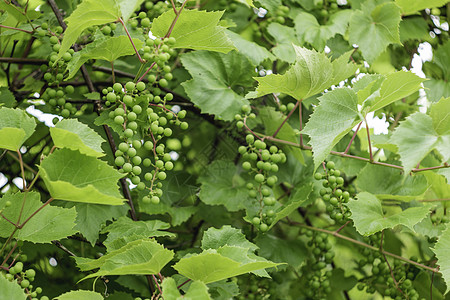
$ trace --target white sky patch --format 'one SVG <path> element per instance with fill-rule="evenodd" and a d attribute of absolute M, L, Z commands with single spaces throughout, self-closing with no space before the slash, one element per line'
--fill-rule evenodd
<path fill-rule="evenodd" d="M 8 181 L 6 177 L 5 177 L 3 173 L 0 173 L 0 188 L 1 188 L 6 185 Z"/>
<path fill-rule="evenodd" d="M 44 113 L 41 111 L 37 109 L 36 109 L 34 105 L 30 106 L 25 110 L 28 112 L 28 113 L 36 117 L 39 121 L 44 122 L 46 126 L 50 127 L 54 127 L 55 126 L 52 121 L 56 116 L 59 120 L 62 120 L 62 117 L 57 115 L 50 114 Z"/>
<path fill-rule="evenodd" d="M 19 189 L 23 190 L 23 181 L 21 177 L 17 177 L 12 180 L 12 181 Z M 26 182 L 25 183 L 26 185 Z"/>

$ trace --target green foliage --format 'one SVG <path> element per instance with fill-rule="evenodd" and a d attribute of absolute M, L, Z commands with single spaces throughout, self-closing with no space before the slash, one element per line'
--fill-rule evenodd
<path fill-rule="evenodd" d="M 206 1 L 110 0 L 30 1 L 0 1 L 0 262 L 0 299 L 101 299 L 124 300 L 331 299 L 445 299 L 450 285 L 448 200 L 450 196 L 450 54 L 448 1 L 364 0 L 260 0 Z"/>
<path fill-rule="evenodd" d="M 31 117 L 26 114 L 23 110 L 6 108 L 0 108 L 0 148 L 9 149 L 7 150 L 17 151 L 22 145 L 33 133 L 36 126 L 35 120 Z"/>

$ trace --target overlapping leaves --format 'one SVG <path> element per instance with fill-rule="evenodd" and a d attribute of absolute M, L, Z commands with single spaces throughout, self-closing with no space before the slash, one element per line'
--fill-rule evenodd
<path fill-rule="evenodd" d="M 13 109 L 4 107 L 0 107 L 0 148 L 8 149 L 12 151 L 17 151 L 22 145 L 33 133 L 36 126 L 36 122 L 32 117 L 28 116 L 24 110 L 18 109 Z"/>

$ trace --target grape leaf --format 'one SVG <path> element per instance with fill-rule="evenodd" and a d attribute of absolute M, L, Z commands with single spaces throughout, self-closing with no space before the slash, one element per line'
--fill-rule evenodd
<path fill-rule="evenodd" d="M 272 50 L 275 56 L 279 59 L 286 62 L 291 63 L 295 62 L 296 57 L 294 49 L 292 45 L 298 43 L 298 40 L 295 33 L 295 29 L 291 27 L 282 25 L 275 22 L 271 22 L 267 28 L 267 32 L 275 39 L 276 45 Z"/>
<path fill-rule="evenodd" d="M 280 220 L 290 215 L 290 214 L 305 203 L 308 199 L 309 194 L 311 193 L 313 188 L 311 184 L 305 184 L 300 187 L 294 190 L 292 195 L 289 199 L 289 201 L 283 204 L 283 206 L 275 211 L 276 214 L 272 223 L 269 228 L 271 228 Z"/>
<path fill-rule="evenodd" d="M 75 76 L 78 70 L 84 63 L 90 59 L 97 59 L 112 62 L 120 57 L 130 55 L 134 55 L 135 53 L 133 46 L 127 36 L 118 36 L 112 37 L 98 39 L 84 47 L 81 51 L 74 53 L 72 60 L 68 63 L 67 68 L 69 75 L 64 79 L 67 80 Z M 142 41 L 134 37 L 133 42 L 137 49 L 141 49 L 143 45 Z"/>
<path fill-rule="evenodd" d="M 205 11 L 190 10 L 184 9 L 181 13 L 171 33 L 171 37 L 175 37 L 176 41 L 174 48 L 185 48 L 197 50 L 206 50 L 227 53 L 232 50 L 236 49 L 229 37 L 227 36 L 225 28 L 217 25 L 223 14 L 222 11 L 209 12 Z M 170 27 L 172 22 L 175 18 L 175 14 L 173 10 L 169 10 L 154 20 L 151 29 L 152 34 L 158 37 L 164 37 Z"/>
<path fill-rule="evenodd" d="M 99 232 L 102 226 L 105 225 L 106 221 L 119 218 L 127 213 L 128 209 L 127 205 L 115 206 L 109 206 L 105 205 L 84 203 L 74 202 L 68 202 L 68 206 L 74 206 L 77 212 L 76 224 L 75 228 L 90 242 L 93 247 L 99 236 Z"/>
<path fill-rule="evenodd" d="M 0 148 L 9 149 L 7 150 L 15 151 L 19 150 L 22 145 L 33 133 L 35 129 L 36 125 L 35 119 L 29 116 L 24 110 L 20 109 L 13 109 L 4 107 L 0 107 Z"/>
<path fill-rule="evenodd" d="M 211 249 L 217 249 L 223 246 L 238 246 L 249 250 L 253 252 L 259 248 L 254 244 L 248 241 L 245 237 L 241 230 L 232 227 L 228 225 L 226 225 L 219 229 L 216 229 L 212 227 L 205 231 L 202 240 L 201 244 L 202 244 L 201 248 L 204 250 Z"/>
<path fill-rule="evenodd" d="M 114 0 L 117 4 L 117 5 L 120 9 L 122 17 L 123 20 L 126 21 L 130 18 L 133 13 L 139 8 L 144 1 L 145 0 Z"/>
<path fill-rule="evenodd" d="M 204 251 L 200 254 L 195 254 L 182 258 L 178 263 L 174 265 L 174 269 L 189 279 L 202 281 L 207 284 L 213 282 L 236 276 L 250 272 L 268 268 L 275 267 L 279 264 L 268 261 L 255 255 L 251 256 L 246 255 L 248 250 L 249 249 L 235 246 L 225 246 L 218 249 L 211 249 Z"/>
<path fill-rule="evenodd" d="M 413 17 L 409 18 L 405 18 L 401 21 L 399 30 L 401 43 L 409 40 L 429 40 L 430 38 L 427 28 L 427 24 L 424 18 L 420 17 Z"/>
<path fill-rule="evenodd" d="M 84 154 L 91 156 L 98 157 L 105 155 L 100 145 L 105 141 L 92 129 L 75 119 L 64 119 L 56 124 L 56 126 L 49 129 L 55 146 L 59 148 L 68 148 L 73 150 L 77 150 Z"/>
<path fill-rule="evenodd" d="M 74 234 L 78 231 L 74 230 L 76 214 L 75 209 L 67 209 L 55 206 L 47 205 L 31 218 L 24 226 L 24 227 L 16 232 L 15 237 L 20 240 L 36 243 L 49 243 L 53 240 L 58 240 Z M 4 217 L 13 222 L 17 222 L 23 205 L 23 209 L 20 222 L 21 224 L 43 205 L 40 199 L 40 194 L 36 192 L 6 194 L 0 201 L 0 207 L 5 207 L 6 200 L 11 202 L 11 206 L 4 209 L 2 213 Z M 5 238 L 12 234 L 16 227 L 2 218 L 0 220 L 0 236 Z"/>
<path fill-rule="evenodd" d="M 0 107 L 3 106 L 11 108 L 17 103 L 15 98 L 11 91 L 6 87 L 0 87 Z M 7 14 L 5 11 L 4 15 Z"/>
<path fill-rule="evenodd" d="M 416 0 L 412 1 L 408 0 L 395 0 L 395 2 L 401 9 L 404 16 L 413 14 L 420 11 L 426 9 L 424 8 L 429 8 L 440 7 L 448 3 L 448 0 Z"/>
<path fill-rule="evenodd" d="M 417 91 L 421 88 L 421 83 L 425 80 L 411 72 L 403 71 L 399 71 L 385 76 L 384 80 L 381 84 L 380 88 L 368 97 L 363 103 L 363 111 L 375 111 L 384 107 L 398 100 L 406 97 L 412 94 Z"/>
<path fill-rule="evenodd" d="M 450 98 L 445 98 L 447 99 L 442 99 L 438 102 L 432 105 L 430 112 L 430 116 L 433 122 L 433 127 L 438 135 L 445 135 L 450 133 Z"/>
<path fill-rule="evenodd" d="M 237 172 L 237 167 L 231 162 L 218 160 L 211 163 L 207 168 L 204 175 L 200 176 L 198 180 L 201 185 L 199 196 L 201 201 L 209 205 L 224 205 L 228 211 L 237 211 L 245 208 L 245 204 L 248 200 L 248 189 L 245 187 L 244 182 L 237 180 L 238 175 Z"/>
<path fill-rule="evenodd" d="M 171 228 L 169 224 L 158 220 L 140 221 L 134 221 L 129 218 L 125 216 L 120 218 L 114 222 L 103 229 L 101 233 L 108 233 L 108 237 L 103 243 L 107 248 L 109 252 L 111 250 L 110 245 L 117 239 L 128 236 L 134 236 L 135 239 L 140 239 L 148 237 L 157 237 L 162 236 L 175 237 L 175 234 L 165 231 L 161 231 L 161 229 L 166 229 Z"/>
<path fill-rule="evenodd" d="M 44 160 L 39 167 L 41 176 L 53 198 L 62 200 L 87 203 L 95 204 L 114 205 L 122 205 L 125 199 L 121 198 L 118 188 L 117 181 L 124 176 L 119 173 L 105 162 L 99 160 L 93 157 L 87 156 L 77 151 L 73 151 L 65 148 L 57 150 Z"/>
<path fill-rule="evenodd" d="M 447 110 L 447 114 L 442 115 L 434 113 L 433 117 L 419 112 L 414 113 L 401 122 L 394 132 L 391 138 L 391 142 L 398 146 L 401 159 L 406 174 L 408 174 L 417 164 L 421 162 L 424 157 L 434 149 L 436 149 L 442 155 L 444 163 L 450 159 L 450 153 L 449 149 L 450 141 L 450 130 L 440 127 L 440 122 L 448 123 L 444 117 L 448 116 L 449 101 L 446 101 L 445 107 Z M 442 134 L 437 133 L 433 125 L 437 125 Z M 445 119 L 438 119 L 442 117 Z"/>
<path fill-rule="evenodd" d="M 414 231 L 413 226 L 423 220 L 430 213 L 430 206 L 414 207 L 409 208 L 399 213 L 388 216 L 384 216 L 381 202 L 377 197 L 370 193 L 366 192 L 362 192 L 357 195 L 357 200 L 352 199 L 347 204 L 352 213 L 352 217 L 356 230 L 361 234 L 365 236 L 371 235 L 384 229 L 388 228 L 392 228 L 398 225 L 403 225 Z"/>
<path fill-rule="evenodd" d="M 0 299 L 7 299 L 22 300 L 26 300 L 27 298 L 26 293 L 25 295 L 24 291 L 17 282 L 16 280 L 12 281 L 7 280 L 3 275 L 0 275 Z"/>
<path fill-rule="evenodd" d="M 102 300 L 104 299 L 102 295 L 98 293 L 92 291 L 82 290 L 75 290 L 77 291 L 71 291 L 60 295 L 60 296 L 53 298 L 56 300 L 77 300 L 81 299 L 98 300 Z"/>
<path fill-rule="evenodd" d="M 181 56 L 181 61 L 183 65 L 189 72 L 193 79 L 187 81 L 182 84 L 187 94 L 193 103 L 200 107 L 202 112 L 216 115 L 224 120 L 229 121 L 233 120 L 235 114 L 239 113 L 242 106 L 249 103 L 234 90 L 238 90 L 245 86 L 251 85 L 253 81 L 251 77 L 254 72 L 254 68 L 248 59 L 244 56 L 234 51 L 226 54 L 202 51 L 196 51 L 185 54 Z"/>
<path fill-rule="evenodd" d="M 356 184 L 358 188 L 376 195 L 380 199 L 396 199 L 404 201 L 408 201 L 416 199 L 424 194 L 429 187 L 426 178 L 420 174 L 415 174 L 411 176 L 404 177 L 401 170 L 394 169 L 370 164 L 366 164 L 362 170 L 358 174 Z"/>
<path fill-rule="evenodd" d="M 332 62 L 324 53 L 319 53 L 315 51 L 293 45 L 297 55 L 296 63 L 289 68 L 284 75 L 273 74 L 263 77 L 257 77 L 255 78 L 259 83 L 257 90 L 247 95 L 247 98 L 256 98 L 271 93 L 284 93 L 289 95 L 298 100 L 307 98 L 324 91 L 327 88 L 334 84 L 336 84 L 352 75 L 357 70 L 357 65 L 347 63 L 350 53 L 348 52 Z"/>
<path fill-rule="evenodd" d="M 445 293 L 446 295 L 450 289 L 450 261 L 449 257 L 450 249 L 450 227 L 448 224 L 446 229 L 441 235 L 433 250 L 438 260 L 437 263 L 439 266 L 439 271 L 442 275 L 447 287 Z"/>
<path fill-rule="evenodd" d="M 274 262 L 282 263 L 286 263 L 293 268 L 298 270 L 302 264 L 308 256 L 308 250 L 305 245 L 301 240 L 289 240 L 283 239 L 273 235 L 266 234 L 264 235 L 259 235 L 256 240 L 257 245 L 260 247 L 258 254 Z"/>
<path fill-rule="evenodd" d="M 174 255 L 173 251 L 168 250 L 153 240 L 147 238 L 130 242 L 121 248 L 108 253 L 96 260 L 78 257 L 75 257 L 77 264 L 81 271 L 86 271 L 99 268 L 98 271 L 85 277 L 80 280 L 85 280 L 92 277 L 112 275 L 123 275 L 138 274 L 142 275 L 157 274 L 167 263 L 171 261 Z"/>
<path fill-rule="evenodd" d="M 443 97 L 445 98 L 450 97 L 450 83 L 446 80 L 441 80 L 433 79 L 431 78 L 423 83 L 428 100 L 432 102 L 436 102 Z"/>
<path fill-rule="evenodd" d="M 193 281 L 190 285 L 188 291 L 182 296 L 179 291 L 176 282 L 173 278 L 169 277 L 165 278 L 161 285 L 162 291 L 162 297 L 166 300 L 209 300 L 211 299 L 208 293 L 208 287 L 203 282 L 199 281 Z"/>
<path fill-rule="evenodd" d="M 351 89 L 343 87 L 324 94 L 319 98 L 320 104 L 315 110 L 302 132 L 310 136 L 310 143 L 313 152 L 315 169 L 322 163 L 335 145 L 361 120 L 357 106 L 358 100 L 356 95 Z"/>
<path fill-rule="evenodd" d="M 354 11 L 349 23 L 349 40 L 351 44 L 357 44 L 363 55 L 366 60 L 371 63 L 385 50 L 388 45 L 394 43 L 401 44 L 399 34 L 399 24 L 401 20 L 401 14 L 400 9 L 394 2 L 387 2 L 377 5 L 375 0 L 368 0 L 362 4 L 361 10 Z"/>
<path fill-rule="evenodd" d="M 265 127 L 265 131 L 267 135 L 273 135 L 285 119 L 285 116 L 280 112 L 271 107 L 263 107 L 259 112 L 259 116 L 260 116 Z M 290 124 L 286 122 L 281 128 L 278 133 L 276 137 L 283 140 L 295 143 L 299 143 L 299 139 Z M 297 147 L 293 147 L 285 145 L 280 145 L 280 148 L 286 153 L 291 153 L 296 159 L 302 163 L 304 163 L 304 158 L 301 149 Z"/>
<path fill-rule="evenodd" d="M 100 1 L 94 0 L 83 0 L 66 20 L 65 20 L 68 26 L 65 32 L 58 55 L 58 59 L 75 43 L 77 39 L 84 30 L 91 26 L 100 25 L 118 20 L 121 14 L 118 6 L 116 0 L 104 0 Z"/>
<path fill-rule="evenodd" d="M 248 58 L 252 63 L 252 64 L 256 66 L 266 59 L 273 60 L 275 59 L 274 55 L 265 48 L 260 46 L 254 42 L 249 41 L 244 38 L 240 35 L 233 32 L 229 30 L 226 30 L 227 35 L 228 35 L 236 47 L 238 52 L 242 54 Z"/>
<path fill-rule="evenodd" d="M 326 25 L 320 25 L 314 15 L 304 12 L 298 13 L 294 20 L 296 32 L 299 38 L 309 43 L 317 50 L 321 51 L 324 49 L 326 42 L 337 34 L 345 35 L 346 30 L 352 13 L 351 10 L 342 10 L 331 15 Z"/>

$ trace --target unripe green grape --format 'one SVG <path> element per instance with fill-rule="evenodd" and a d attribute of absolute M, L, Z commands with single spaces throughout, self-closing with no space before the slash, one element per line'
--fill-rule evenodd
<path fill-rule="evenodd" d="M 266 150 L 264 150 L 261 152 L 261 156 L 262 160 L 266 161 L 270 159 L 271 157 L 270 152 Z"/>
<path fill-rule="evenodd" d="M 135 114 L 140 114 L 142 111 L 142 107 L 139 105 L 134 105 L 132 109 Z"/>
<path fill-rule="evenodd" d="M 251 112 L 251 108 L 250 105 L 244 105 L 241 107 L 241 111 L 247 114 Z"/>
<path fill-rule="evenodd" d="M 157 204 L 161 203 L 160 202 L 160 198 L 157 196 L 152 196 L 151 199 L 151 203 L 156 205 Z"/>
<path fill-rule="evenodd" d="M 53 76 L 52 75 L 51 73 L 45 73 L 44 76 L 44 80 L 49 81 L 51 80 Z"/>
<path fill-rule="evenodd" d="M 142 199 L 142 202 L 146 204 L 150 204 L 151 202 L 151 201 L 150 197 L 146 196 L 145 195 Z"/>
<path fill-rule="evenodd" d="M 123 87 L 122 86 L 120 83 L 115 83 L 113 86 L 113 90 L 117 93 L 122 92 Z"/>
<path fill-rule="evenodd" d="M 130 95 L 126 95 L 123 97 L 123 101 L 127 106 L 131 106 L 133 103 L 133 99 Z"/>
<path fill-rule="evenodd" d="M 157 174 L 159 180 L 165 180 L 167 178 L 167 174 L 164 172 L 159 172 L 158 175 Z"/>
<path fill-rule="evenodd" d="M 68 52 L 67 52 L 63 54 L 62 58 L 67 62 L 71 60 L 72 59 L 72 55 Z"/>
<path fill-rule="evenodd" d="M 132 148 L 129 148 L 127 151 L 127 153 L 129 157 L 133 157 L 136 156 L 137 153 L 136 149 Z"/>
<path fill-rule="evenodd" d="M 30 282 L 28 280 L 24 279 L 25 280 L 22 280 L 20 284 L 22 288 L 28 288 L 30 286 Z"/>
<path fill-rule="evenodd" d="M 132 146 L 136 149 L 140 149 L 142 146 L 141 141 L 137 140 L 133 140 L 132 142 Z"/>
<path fill-rule="evenodd" d="M 124 171 L 128 173 L 132 171 L 133 169 L 133 167 L 131 163 L 125 163 L 122 168 L 123 168 Z"/>
<path fill-rule="evenodd" d="M 66 86 L 65 90 L 67 94 L 73 94 L 75 90 L 73 86 L 71 85 L 67 85 L 69 86 Z"/>
<path fill-rule="evenodd" d="M 144 143 L 144 147 L 145 149 L 150 151 L 151 150 L 152 150 L 154 145 L 153 144 L 151 141 L 147 141 Z"/>
<path fill-rule="evenodd" d="M 263 179 L 265 179 L 263 174 L 256 174 L 254 178 L 256 182 L 261 183 L 265 180 Z"/>
<path fill-rule="evenodd" d="M 167 87 L 168 85 L 168 81 L 165 79 L 163 78 L 159 80 L 159 85 L 162 87 Z"/>
<path fill-rule="evenodd" d="M 121 116 L 117 116 L 114 118 L 114 122 L 119 125 L 123 124 L 124 122 L 124 118 Z"/>
<path fill-rule="evenodd" d="M 244 162 L 242 165 L 243 169 L 246 170 L 250 170 L 251 168 L 251 163 L 249 162 Z"/>
<path fill-rule="evenodd" d="M 150 83 L 152 83 L 156 82 L 156 76 L 154 74 L 150 74 L 147 78 Z"/>
<path fill-rule="evenodd" d="M 10 207 L 12 205 L 11 201 L 6 201 L 5 203 L 5 207 Z"/>
<path fill-rule="evenodd" d="M 164 131 L 164 135 L 167 136 L 167 137 L 172 135 L 172 129 L 168 128 L 165 128 Z"/>
<path fill-rule="evenodd" d="M 272 164 L 271 167 L 270 171 L 274 172 L 278 172 L 279 170 L 278 165 L 274 164 Z"/>
<path fill-rule="evenodd" d="M 249 196 L 250 197 L 255 198 L 257 196 L 257 192 L 254 190 L 249 190 L 248 194 Z"/>
<path fill-rule="evenodd" d="M 267 179 L 267 184 L 270 186 L 274 186 L 276 183 L 278 179 L 276 176 L 272 176 Z"/>
<path fill-rule="evenodd" d="M 255 140 L 254 136 L 252 134 L 248 134 L 246 137 L 246 142 L 249 144 L 253 144 Z"/>
<path fill-rule="evenodd" d="M 159 126 L 157 132 L 158 135 L 162 135 L 164 132 L 164 127 Z"/>
<path fill-rule="evenodd" d="M 116 156 L 115 162 L 116 166 L 120 166 L 119 167 L 124 165 L 125 164 L 125 160 L 122 156 L 118 156 L 117 158 Z"/>
<path fill-rule="evenodd" d="M 167 93 L 164 98 L 166 101 L 170 101 L 173 100 L 174 97 L 172 93 Z"/>
<path fill-rule="evenodd" d="M 141 181 L 140 177 L 138 176 L 134 176 L 131 178 L 131 182 L 136 185 L 140 183 Z"/>
<path fill-rule="evenodd" d="M 125 88 L 126 90 L 130 92 L 134 90 L 135 88 L 135 83 L 130 81 L 126 83 Z"/>
<path fill-rule="evenodd" d="M 128 138 L 129 138 L 133 137 L 134 133 L 132 129 L 128 128 L 125 130 L 124 131 L 124 136 Z"/>
<path fill-rule="evenodd" d="M 116 101 L 116 95 L 113 93 L 111 92 L 107 94 L 106 97 L 107 101 L 109 101 L 113 103 Z"/>
<path fill-rule="evenodd" d="M 269 228 L 267 224 L 263 223 L 261 223 L 259 227 L 259 228 L 261 232 L 265 232 L 268 231 Z"/>
<path fill-rule="evenodd" d="M 127 128 L 133 130 L 137 130 L 138 126 L 137 122 L 133 121 L 129 122 L 128 121 Z"/>
<path fill-rule="evenodd" d="M 137 83 L 136 86 L 137 90 L 140 91 L 144 91 L 146 87 L 145 83 L 141 81 Z"/>
<path fill-rule="evenodd" d="M 23 271 L 23 263 L 21 262 L 17 262 L 14 267 L 14 268 L 17 274 L 18 273 L 19 273 Z"/>
<path fill-rule="evenodd" d="M 174 168 L 174 164 L 170 161 L 166 161 L 168 162 L 165 162 L 165 169 L 169 171 L 173 169 Z"/>
<path fill-rule="evenodd" d="M 61 112 L 61 116 L 65 118 L 68 118 L 70 115 L 70 111 L 67 109 L 63 109 Z"/>
<path fill-rule="evenodd" d="M 255 225 L 255 226 L 260 224 L 261 223 L 261 219 L 257 217 L 254 217 L 252 220 L 252 224 Z"/>
<path fill-rule="evenodd" d="M 142 171 L 142 169 L 138 166 L 133 166 L 132 168 L 132 172 L 136 175 L 140 175 Z"/>
<path fill-rule="evenodd" d="M 57 104 L 57 100 L 55 99 L 51 99 L 48 101 L 51 106 L 56 106 Z"/>
<path fill-rule="evenodd" d="M 167 119 L 164 117 L 160 117 L 159 120 L 159 125 L 163 126 L 167 125 Z"/>
<path fill-rule="evenodd" d="M 145 158 L 143 161 L 144 168 L 145 167 L 149 167 L 151 164 L 151 160 L 149 158 Z"/>
<path fill-rule="evenodd" d="M 157 160 L 155 163 L 155 166 L 160 169 L 163 168 L 164 164 L 165 163 L 161 160 Z"/>
<path fill-rule="evenodd" d="M 56 44 L 60 41 L 59 40 L 56 36 L 51 36 L 50 39 L 50 43 L 52 44 Z"/>
<path fill-rule="evenodd" d="M 180 124 L 180 128 L 183 130 L 189 129 L 188 128 L 189 126 L 187 122 L 183 122 Z"/>
<path fill-rule="evenodd" d="M 104 35 L 108 35 L 110 34 L 112 30 L 110 26 L 106 25 L 101 29 L 101 30 Z"/>
<path fill-rule="evenodd" d="M 134 156 L 132 159 L 132 163 L 136 166 L 141 164 L 142 160 L 143 159 L 139 156 Z"/>
<path fill-rule="evenodd" d="M 256 145 L 254 146 L 258 149 L 265 149 L 266 147 L 266 143 L 264 143 L 264 142 L 260 140 L 256 140 L 254 145 Z"/>
<path fill-rule="evenodd" d="M 328 161 L 326 165 L 327 168 L 330 169 L 334 169 L 335 167 L 335 163 L 332 161 Z"/>
<path fill-rule="evenodd" d="M 114 112 L 116 116 L 124 116 L 125 114 L 125 110 L 123 108 L 119 107 L 115 109 Z"/>
<path fill-rule="evenodd" d="M 128 144 L 124 142 L 123 142 L 121 143 L 120 143 L 118 147 L 120 151 L 121 151 L 125 153 L 127 152 L 129 148 L 130 148 Z"/>
<path fill-rule="evenodd" d="M 338 185 L 342 185 L 344 183 L 344 179 L 342 177 L 338 177 L 336 178 L 336 182 Z"/>
<path fill-rule="evenodd" d="M 158 154 L 163 154 L 164 152 L 164 147 L 161 145 L 160 145 L 155 148 L 155 149 Z"/>

